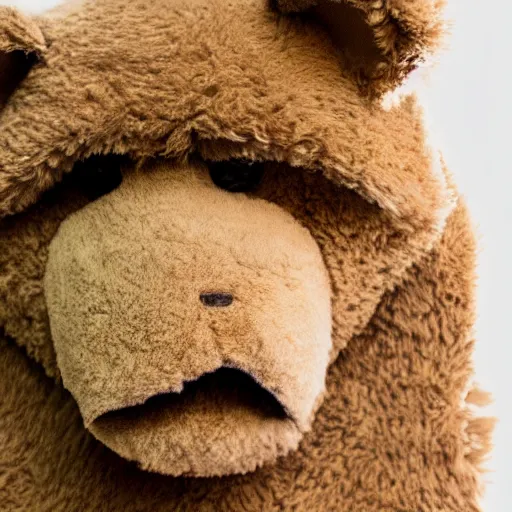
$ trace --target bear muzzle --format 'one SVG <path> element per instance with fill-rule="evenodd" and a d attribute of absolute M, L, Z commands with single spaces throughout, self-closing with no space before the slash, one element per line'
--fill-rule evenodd
<path fill-rule="evenodd" d="M 125 458 L 137 461 L 142 468 L 170 475 L 212 476 L 247 472 L 294 449 L 310 426 L 322 397 L 331 347 L 330 283 L 319 248 L 309 232 L 279 206 L 245 194 L 229 193 L 215 186 L 203 164 L 174 167 L 163 162 L 148 170 L 127 172 L 120 187 L 65 219 L 51 244 L 45 278 L 45 291 L 51 330 L 64 385 L 76 398 L 86 426 L 96 438 Z"/>

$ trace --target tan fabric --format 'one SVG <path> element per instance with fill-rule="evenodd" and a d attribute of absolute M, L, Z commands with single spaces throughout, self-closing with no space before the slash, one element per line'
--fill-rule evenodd
<path fill-rule="evenodd" d="M 179 158 L 198 150 L 206 158 L 223 159 L 238 155 L 280 161 L 323 172 L 332 182 L 346 185 L 384 209 L 375 231 L 363 228 L 348 238 L 343 233 L 320 238 L 331 276 L 338 274 L 338 307 L 334 308 L 335 347 L 342 348 L 356 328 L 361 329 L 366 323 L 380 293 L 399 278 L 404 268 L 421 256 L 438 236 L 452 199 L 440 176 L 432 172 L 437 157 L 424 147 L 421 120 L 412 99 L 388 112 L 360 97 L 350 79 L 340 74 L 339 62 L 327 38 L 313 25 L 301 25 L 269 14 L 266 1 L 246 0 L 229 5 L 195 2 L 162 11 L 157 2 L 87 3 L 63 18 L 58 16 L 44 22 L 46 36 L 51 42 L 44 65 L 32 70 L 0 117 L 0 211 L 21 210 L 61 176 L 79 156 L 93 152 L 127 152 L 136 159 L 148 154 Z M 51 207 L 41 223 L 36 212 L 26 227 L 8 222 L 0 256 L 3 267 L 24 278 L 9 278 L 10 291 L 2 302 L 10 313 L 0 311 L 0 320 L 8 335 L 15 336 L 53 375 L 57 373 L 50 349 L 42 343 L 49 330 L 40 311 L 41 281 L 46 261 L 45 244 L 34 254 L 32 236 L 41 237 L 48 243 L 63 215 Z M 371 255 L 357 270 L 342 268 L 340 246 Z M 379 264 L 375 293 L 365 285 L 369 279 L 365 265 Z M 159 20 L 158 30 L 146 21 L 152 11 Z M 335 219 L 327 217 L 331 233 L 341 230 Z M 229 38 L 214 27 L 221 22 L 230 29 Z M 60 209 L 66 201 L 72 211 L 72 199 L 58 199 Z M 300 207 L 291 212 L 309 221 Z M 140 46 L 139 39 L 152 41 L 151 45 Z M 309 199 L 299 190 L 300 204 Z M 291 89 L 286 88 L 291 75 L 295 78 Z M 30 271 L 23 270 L 25 261 L 30 261 Z M 389 229 L 385 238 L 376 232 Z M 169 45 L 168 41 L 180 41 L 179 46 Z M 361 296 L 352 303 L 352 292 Z M 349 278 L 343 275 L 347 271 L 357 275 Z M 29 272 L 31 288 L 25 284 Z M 385 216 L 394 222 L 388 227 Z"/>
<path fill-rule="evenodd" d="M 424 251 L 425 233 L 403 233 L 396 229 L 383 212 L 354 193 L 340 189 L 319 174 L 304 173 L 280 164 L 270 164 L 254 200 L 223 192 L 214 187 L 204 166 L 140 170 L 125 169 L 125 180 L 118 190 L 70 216 L 54 236 L 64 217 L 85 205 L 72 178 L 24 215 L 4 219 L 0 242 L 4 284 L 0 319 L 5 330 L 54 376 L 63 373 L 64 383 L 79 402 L 87 426 L 100 436 L 93 421 L 108 411 L 141 403 L 155 394 L 175 389 L 208 371 L 232 365 L 246 370 L 278 398 L 300 430 L 286 426 L 282 435 L 262 438 L 268 454 L 250 458 L 240 449 L 237 469 L 251 467 L 296 445 L 302 432 L 309 429 L 313 412 L 322 396 L 326 364 L 368 321 L 383 293 L 391 288 L 406 267 Z M 222 284 L 236 289 L 245 306 L 227 323 L 216 313 L 202 314 L 197 299 L 201 288 L 215 290 Z M 330 283 L 314 277 L 315 250 L 305 250 L 293 240 L 307 231 L 316 239 L 329 273 Z M 169 466 L 169 451 L 160 446 L 163 438 L 170 444 L 173 437 L 163 436 L 153 454 L 153 459 L 166 455 L 166 472 L 193 471 L 182 462 Z M 102 440 L 133 460 L 141 450 L 104 434 Z M 202 467 L 196 462 L 194 472 L 219 473 L 229 466 Z M 298 230 L 284 215 L 284 209 L 309 230 Z M 318 309 L 325 296 L 333 302 L 332 321 L 328 306 Z M 53 342 L 50 334 L 46 303 L 53 318 Z M 53 258 L 48 266 L 48 245 L 54 237 Z M 205 446 L 200 435 L 193 438 L 195 447 Z M 225 452 L 227 440 L 219 438 L 220 454 Z M 140 461 L 156 469 L 155 463 L 139 456 Z M 203 408 L 201 427 L 211 412 Z M 58 368 L 55 360 L 54 341 L 60 357 Z M 335 346 L 329 351 L 331 327 Z M 42 281 L 48 267 L 46 288 Z M 310 247 L 307 236 L 301 244 Z M 274 208 L 261 198 L 281 207 Z"/>
<path fill-rule="evenodd" d="M 52 335 L 63 382 L 78 402 L 86 426 L 100 439 L 126 457 L 141 461 L 147 468 L 164 473 L 208 476 L 251 470 L 269 458 L 275 459 L 274 448 L 281 454 L 297 444 L 299 433 L 310 428 L 313 412 L 324 389 L 325 374 L 331 351 L 331 325 L 330 284 L 320 251 L 309 231 L 283 210 L 266 201 L 224 191 L 214 185 L 204 164 L 176 169 L 163 163 L 159 168 L 128 174 L 118 189 L 65 219 L 51 244 L 44 285 Z M 171 392 L 180 393 L 185 383 L 224 367 L 239 369 L 252 376 L 263 388 L 276 397 L 288 415 L 280 422 L 250 412 L 233 414 L 193 397 L 182 409 L 164 407 L 156 420 L 114 421 L 99 417 L 107 412 L 141 404 L 153 396 Z M 234 302 L 227 308 L 205 307 L 199 297 L 206 292 L 229 292 Z"/>
<path fill-rule="evenodd" d="M 46 42 L 40 28 L 36 22 L 24 16 L 11 7 L 0 6 L 0 112 L 10 95 L 32 66 L 37 58 L 41 58 L 46 50 Z"/>
<path fill-rule="evenodd" d="M 27 53 L 34 52 L 41 54 L 45 52 L 47 48 L 45 39 L 38 24 L 34 21 L 23 15 L 16 9 L 4 6 L 0 6 L 0 52 L 4 52 L 8 53 L 13 51 L 20 50 Z"/>
<path fill-rule="evenodd" d="M 168 0 L 151 2 L 114 0 L 109 2 L 86 2 L 74 15 L 45 21 L 45 34 L 51 45 L 46 55 L 46 65 L 34 68 L 1 114 L 0 149 L 0 216 L 19 211 L 35 201 L 41 191 L 51 187 L 78 158 L 93 153 L 128 153 L 135 158 L 153 155 L 180 159 L 196 150 L 206 157 L 240 154 L 257 159 L 285 161 L 291 164 L 321 171 L 330 179 L 354 189 L 382 207 L 401 222 L 415 227 L 433 223 L 446 198 L 431 170 L 431 155 L 424 149 L 421 123 L 413 101 L 405 102 L 402 107 L 387 111 L 361 97 L 351 77 L 345 74 L 329 38 L 313 23 L 301 23 L 270 12 L 266 0 L 241 0 L 234 2 L 196 0 L 168 5 Z"/>
<path fill-rule="evenodd" d="M 0 114 L 0 390 L 0 501 L 9 510 L 171 510 L 202 511 L 317 510 L 321 511 L 478 510 L 479 470 L 488 448 L 492 421 L 471 417 L 465 403 L 485 403 L 487 396 L 477 391 L 467 394 L 472 349 L 474 244 L 467 216 L 437 157 L 426 144 L 420 115 L 412 97 L 386 112 L 371 97 L 395 86 L 436 43 L 439 33 L 438 2 L 308 2 L 174 0 L 97 2 L 90 0 L 38 20 L 47 46 L 43 58 L 17 85 Z M 89 205 L 72 165 L 92 153 L 127 154 L 121 187 Z M 249 195 L 220 191 L 209 178 L 207 161 L 237 158 L 265 161 L 263 182 Z M 234 292 L 230 307 L 209 309 L 197 298 L 204 292 Z M 386 72 L 372 74 L 381 58 Z M 10 46 L 18 38 L 5 29 Z M 8 29 L 13 17 L 0 18 Z M 21 18 L 29 33 L 32 21 Z M 43 368 L 25 360 L 24 352 Z"/>
<path fill-rule="evenodd" d="M 73 399 L 50 381 L 10 343 L 2 342 L 0 362 L 0 433 L 0 458 L 2 470 L 1 501 L 5 510 L 46 511 L 160 511 L 177 510 L 191 512 L 296 510 L 301 511 L 394 512 L 398 510 L 453 511 L 477 511 L 478 469 L 488 448 L 491 422 L 471 416 L 461 401 L 471 372 L 471 339 L 474 244 L 462 206 L 450 219 L 441 246 L 421 265 L 411 269 L 403 286 L 386 295 L 364 333 L 354 340 L 328 371 L 327 396 L 316 417 L 313 427 L 296 452 L 248 475 L 206 479 L 164 477 L 140 471 L 97 443 L 85 430 Z M 473 391 L 468 398 L 479 403 L 483 397 Z"/>
<path fill-rule="evenodd" d="M 354 67 L 355 77 L 363 92 L 378 96 L 398 86 L 410 72 L 430 54 L 437 49 L 444 26 L 442 15 L 443 0 L 275 0 L 277 7 L 287 13 L 296 13 L 307 12 L 327 27 L 334 41 L 343 44 L 339 49 Z M 366 31 L 361 25 L 360 19 L 364 20 L 370 30 Z"/>

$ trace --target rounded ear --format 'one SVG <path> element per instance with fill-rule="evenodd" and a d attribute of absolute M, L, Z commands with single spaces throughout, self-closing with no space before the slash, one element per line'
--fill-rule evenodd
<path fill-rule="evenodd" d="M 284 14 L 300 13 L 305 17 L 319 22 L 326 28 L 339 51 L 345 67 L 352 73 L 363 92 L 373 96 L 379 96 L 397 87 L 411 71 L 438 47 L 444 30 L 442 10 L 445 0 L 273 0 L 274 6 Z"/>
<path fill-rule="evenodd" d="M 6 103 L 9 97 L 37 60 L 41 58 L 46 50 L 46 44 L 43 34 L 35 21 L 23 15 L 15 9 L 10 7 L 0 6 L 0 111 Z"/>

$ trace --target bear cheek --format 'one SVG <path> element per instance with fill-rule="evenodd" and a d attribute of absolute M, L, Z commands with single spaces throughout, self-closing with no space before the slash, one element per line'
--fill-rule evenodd
<path fill-rule="evenodd" d="M 261 199 L 226 192 L 215 187 L 203 167 L 172 168 L 165 164 L 154 170 L 129 174 L 119 188 L 65 219 L 51 244 L 45 278 L 45 292 L 52 334 L 63 381 L 78 403 L 86 426 L 102 442 L 127 459 L 136 460 L 143 468 L 166 474 L 203 476 L 247 472 L 295 448 L 304 432 L 309 429 L 322 396 L 331 347 L 330 284 L 319 248 L 309 232 L 284 210 Z"/>

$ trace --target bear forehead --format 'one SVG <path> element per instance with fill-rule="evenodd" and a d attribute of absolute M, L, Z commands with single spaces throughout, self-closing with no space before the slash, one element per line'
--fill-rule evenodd
<path fill-rule="evenodd" d="M 269 145 L 271 137 L 280 137 L 282 144 L 300 139 L 304 151 L 316 148 L 311 136 L 317 126 L 307 126 L 305 114 L 320 116 L 324 131 L 339 121 L 351 103 L 361 103 L 355 83 L 343 77 L 335 50 L 331 48 L 327 36 L 307 24 L 285 18 L 269 11 L 266 0 L 244 0 L 233 2 L 190 1 L 122 2 L 115 0 L 105 5 L 94 3 L 82 7 L 81 12 L 47 28 L 50 45 L 45 64 L 34 72 L 24 89 L 27 95 L 42 84 L 52 108 L 78 106 L 77 117 L 60 123 L 61 136 L 69 142 L 77 136 L 84 140 L 94 133 L 122 153 L 127 140 L 133 144 L 136 137 L 140 152 L 156 153 L 164 152 L 166 156 L 178 156 L 190 150 L 195 140 L 224 139 L 237 142 L 256 137 Z M 110 128 L 122 120 L 122 128 L 116 133 Z M 59 110 L 46 115 L 60 121 Z"/>

